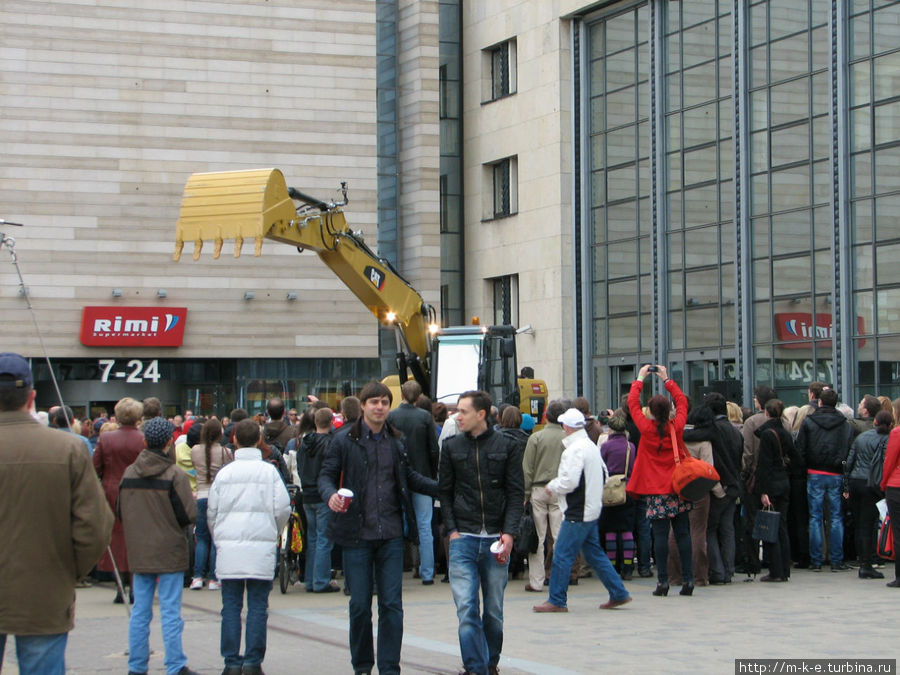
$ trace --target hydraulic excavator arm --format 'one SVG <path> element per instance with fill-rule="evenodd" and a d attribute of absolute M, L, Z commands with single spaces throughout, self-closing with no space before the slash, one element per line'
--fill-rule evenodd
<path fill-rule="evenodd" d="M 339 203 L 324 202 L 287 187 L 282 172 L 276 169 L 251 170 L 193 174 L 185 186 L 177 228 L 174 261 L 180 259 L 185 242 L 194 242 L 193 259 L 198 260 L 205 241 L 213 241 L 213 258 L 219 258 L 225 240 L 234 240 L 234 257 L 239 257 L 246 239 L 254 243 L 254 256 L 260 256 L 265 238 L 315 252 L 383 325 L 395 327 L 398 341 L 398 369 L 401 383 L 405 381 L 408 367 L 425 392 L 431 391 L 431 336 L 437 329 L 434 310 L 408 282 L 385 260 L 377 256 L 364 242 L 361 233 L 351 231 L 341 209 L 346 203 L 346 186 L 342 185 L 344 200 Z"/>

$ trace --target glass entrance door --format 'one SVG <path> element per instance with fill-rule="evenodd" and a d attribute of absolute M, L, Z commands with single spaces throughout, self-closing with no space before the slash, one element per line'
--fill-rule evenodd
<path fill-rule="evenodd" d="M 740 403 L 741 382 L 735 379 L 735 360 L 733 354 L 727 353 L 712 355 L 708 353 L 684 353 L 680 355 L 670 355 L 670 376 L 677 381 L 687 396 L 695 403 L 702 401 L 704 395 L 711 391 L 718 391 L 728 399 Z"/>

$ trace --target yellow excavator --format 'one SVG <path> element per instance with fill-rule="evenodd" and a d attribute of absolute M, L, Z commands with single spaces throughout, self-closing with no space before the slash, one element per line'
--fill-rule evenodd
<path fill-rule="evenodd" d="M 395 390 L 412 375 L 429 397 L 455 407 L 459 394 L 472 388 L 488 391 L 496 405 L 507 402 L 532 415 L 539 424 L 548 398 L 545 381 L 517 376 L 515 336 L 517 330 L 511 325 L 438 327 L 435 311 L 389 262 L 381 258 L 366 245 L 360 232 L 350 230 L 342 209 L 348 203 L 346 184 L 342 184 L 342 201 L 329 203 L 288 187 L 281 170 L 267 169 L 192 174 L 186 184 L 177 226 L 174 260 L 179 261 L 185 242 L 193 242 L 193 259 L 198 260 L 205 240 L 213 242 L 213 257 L 219 258 L 225 240 L 234 240 L 234 257 L 239 257 L 245 241 L 252 241 L 254 256 L 260 256 L 265 238 L 291 245 L 300 250 L 313 250 L 384 326 L 394 326 L 397 339 L 397 374 L 384 379 Z M 398 390 L 394 393 L 395 404 L 399 401 Z"/>

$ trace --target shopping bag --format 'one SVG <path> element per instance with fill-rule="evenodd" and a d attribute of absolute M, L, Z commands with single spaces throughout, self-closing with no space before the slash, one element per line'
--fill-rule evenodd
<path fill-rule="evenodd" d="M 538 545 L 538 537 L 533 518 L 531 502 L 529 500 L 525 505 L 520 522 L 519 533 L 514 542 L 514 549 L 516 553 L 523 554 L 532 554 L 537 553 Z"/>
<path fill-rule="evenodd" d="M 895 556 L 893 536 L 891 525 L 891 521 L 890 514 L 884 517 L 879 530 L 876 553 L 881 558 L 887 560 L 895 560 Z"/>
<path fill-rule="evenodd" d="M 780 519 L 780 512 L 774 511 L 770 507 L 757 512 L 754 521 L 751 538 L 755 540 L 759 540 L 769 543 L 775 543 L 778 538 Z"/>

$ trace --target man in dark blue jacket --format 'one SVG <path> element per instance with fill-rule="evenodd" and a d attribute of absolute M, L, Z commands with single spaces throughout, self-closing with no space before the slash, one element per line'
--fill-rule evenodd
<path fill-rule="evenodd" d="M 400 387 L 403 400 L 399 407 L 390 412 L 387 419 L 390 424 L 404 434 L 405 445 L 410 465 L 414 470 L 424 476 L 434 479 L 437 475 L 439 453 L 435 423 L 431 414 L 414 404 L 422 393 L 421 385 L 413 380 L 409 380 Z M 419 572 L 423 585 L 430 585 L 434 584 L 434 555 L 432 525 L 432 519 L 434 507 L 432 497 L 426 494 L 413 492 L 412 497 L 418 533 L 420 559 Z"/>
<path fill-rule="evenodd" d="M 402 591 L 404 522 L 415 522 L 411 491 L 437 496 L 437 483 L 411 469 L 399 432 L 386 421 L 393 395 L 386 386 L 377 382 L 369 382 L 360 393 L 362 416 L 347 432 L 335 435 L 323 462 L 318 481 L 319 494 L 334 513 L 328 527 L 328 537 L 343 548 L 343 569 L 350 592 L 349 612 L 350 616 L 349 640 L 354 673 L 370 674 L 375 664 L 371 617 L 373 574 L 378 587 L 378 638 L 377 661 L 379 675 L 398 674 L 403 628 Z M 341 488 L 352 490 L 352 498 L 343 497 L 337 493 Z M 409 538 L 418 541 L 416 528 L 409 528 Z"/>

